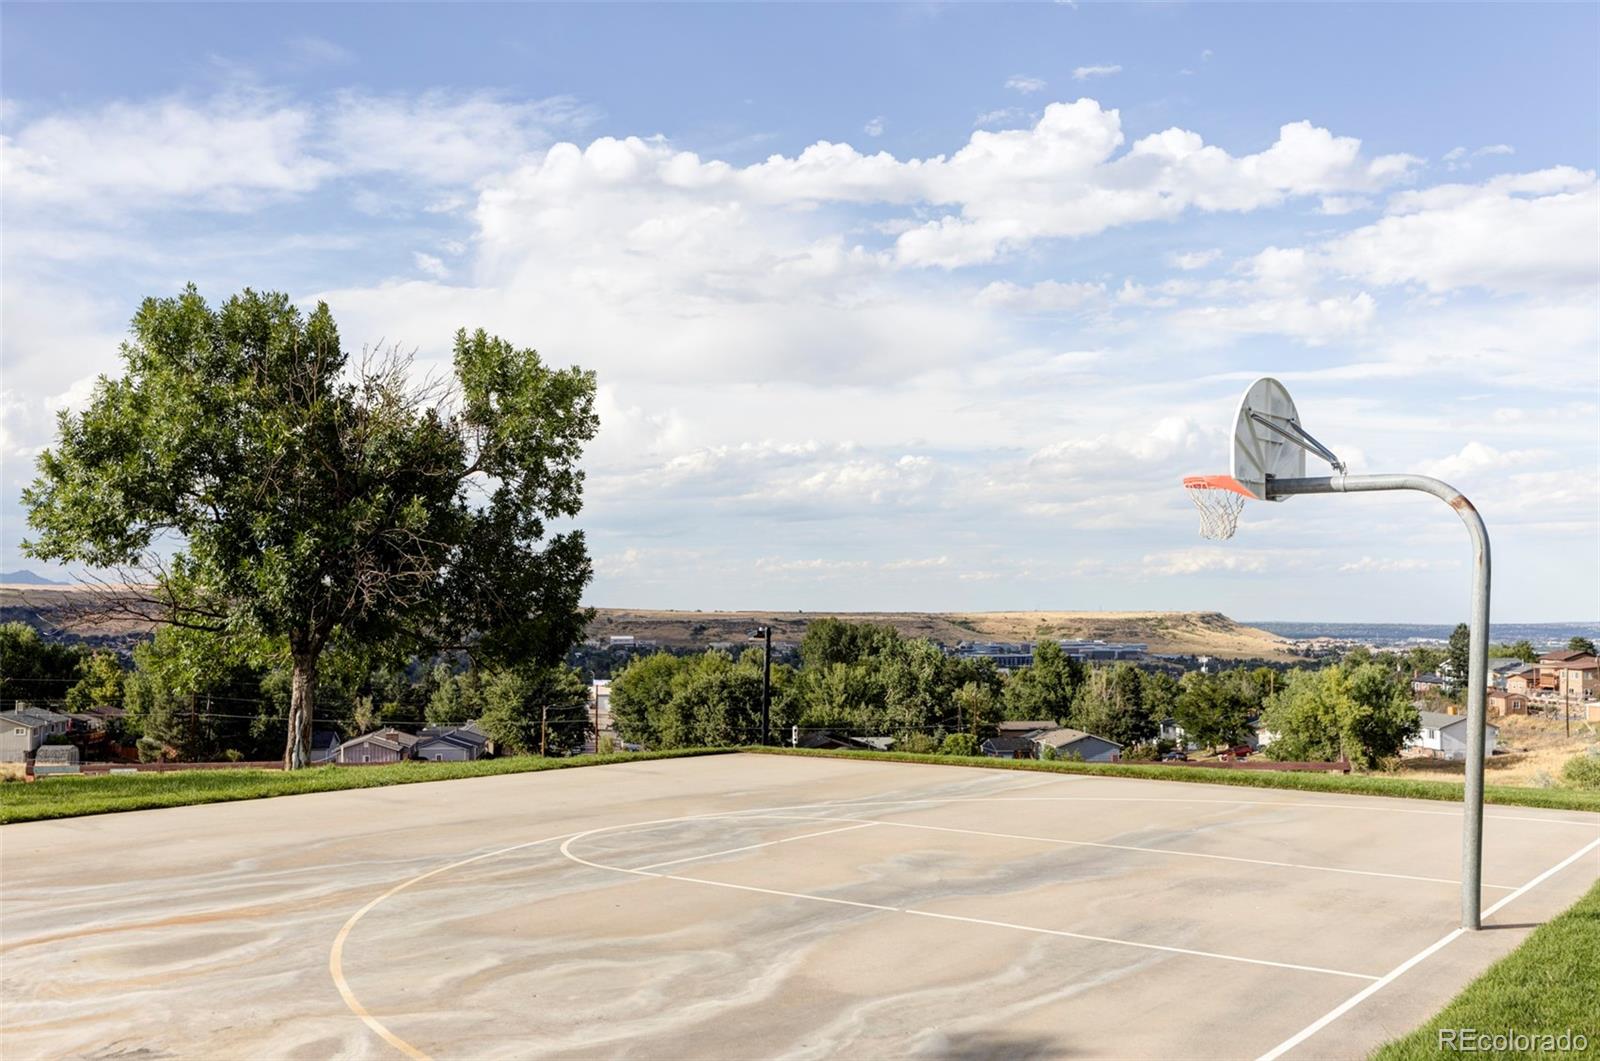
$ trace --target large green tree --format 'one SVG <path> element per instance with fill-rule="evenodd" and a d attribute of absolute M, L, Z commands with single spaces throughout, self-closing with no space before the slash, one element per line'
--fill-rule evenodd
<path fill-rule="evenodd" d="M 1273 757 L 1289 760 L 1332 761 L 1342 753 L 1363 767 L 1399 753 L 1406 741 L 1420 731 L 1420 715 L 1411 704 L 1405 680 L 1372 663 L 1349 668 L 1329 667 L 1319 671 L 1289 671 L 1262 717 L 1262 727 L 1274 733 L 1270 751 Z"/>
<path fill-rule="evenodd" d="M 1247 737 L 1251 703 L 1237 681 L 1230 681 L 1221 676 L 1194 672 L 1184 675 L 1173 711 L 1173 718 L 1184 731 L 1187 738 L 1206 748 L 1233 744 Z"/>
<path fill-rule="evenodd" d="M 20 703 L 37 702 L 50 707 L 58 706 L 81 675 L 82 652 L 75 647 L 46 641 L 31 625 L 16 621 L 0 624 L 0 702 L 7 710 Z"/>
<path fill-rule="evenodd" d="M 581 531 L 547 534 L 547 521 L 577 516 L 582 494 L 581 450 L 597 431 L 593 373 L 548 368 L 537 354 L 481 332 L 457 332 L 451 380 L 418 383 L 403 356 L 348 357 L 326 304 L 305 315 L 285 295 L 245 291 L 212 309 L 192 286 L 175 298 L 146 300 L 133 319 L 120 377 L 102 377 L 86 410 L 59 414 L 57 443 L 38 457 L 38 477 L 23 494 L 36 535 L 23 546 L 31 556 L 105 569 L 146 592 L 120 606 L 179 626 L 260 637 L 283 647 L 292 685 L 285 765 L 306 766 L 323 652 L 337 635 L 362 643 L 405 643 L 419 651 L 466 645 L 488 659 L 554 665 L 585 625 L 578 599 L 592 572 Z"/>
<path fill-rule="evenodd" d="M 499 747 L 522 754 L 561 754 L 579 750 L 591 729 L 588 689 L 578 672 L 565 664 L 550 665 L 529 663 L 501 670 L 486 682 L 483 695 L 485 706 L 478 725 Z"/>
<path fill-rule="evenodd" d="M 1063 724 L 1069 721 L 1078 690 L 1085 680 L 1085 668 L 1082 663 L 1066 655 L 1056 641 L 1043 641 L 1036 645 L 1031 665 L 1020 669 L 1011 675 L 1004 688 L 1004 706 L 1006 717 L 1016 720 L 1053 720 Z"/>
<path fill-rule="evenodd" d="M 1452 684 L 1452 693 L 1458 693 L 1467 688 L 1470 671 L 1470 630 L 1467 624 L 1461 622 L 1452 630 L 1447 643 L 1448 678 Z"/>
<path fill-rule="evenodd" d="M 1144 700 L 1142 673 L 1130 664 L 1124 662 L 1106 666 L 1093 666 L 1076 693 L 1069 722 L 1075 727 L 1116 742 L 1127 747 L 1154 739 L 1159 730 L 1160 718 L 1154 715 Z"/>

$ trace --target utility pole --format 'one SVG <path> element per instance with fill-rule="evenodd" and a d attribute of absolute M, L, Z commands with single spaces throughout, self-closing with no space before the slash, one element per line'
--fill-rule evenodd
<path fill-rule="evenodd" d="M 540 745 L 540 753 L 541 757 L 547 756 L 547 734 L 548 712 L 548 703 L 541 705 L 541 722 Z"/>
<path fill-rule="evenodd" d="M 770 704 L 772 637 L 771 626 L 763 626 L 764 642 L 764 656 L 761 716 L 761 744 L 765 747 L 769 742 L 769 726 Z"/>
<path fill-rule="evenodd" d="M 764 641 L 764 656 L 760 724 L 760 744 L 766 747 L 769 743 L 769 738 L 772 632 L 770 625 L 764 625 L 753 630 L 749 639 Z"/>

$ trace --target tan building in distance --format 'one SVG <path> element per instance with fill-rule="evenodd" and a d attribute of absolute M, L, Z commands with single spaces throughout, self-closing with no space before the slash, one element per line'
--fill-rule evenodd
<path fill-rule="evenodd" d="M 1589 653 L 1568 651 L 1547 654 L 1540 658 L 1538 687 L 1540 691 L 1570 702 L 1580 702 L 1600 698 L 1600 659 Z"/>
<path fill-rule="evenodd" d="M 1527 695 L 1505 690 L 1494 689 L 1488 692 L 1486 702 L 1488 712 L 1491 716 L 1502 717 L 1508 714 L 1527 714 Z"/>

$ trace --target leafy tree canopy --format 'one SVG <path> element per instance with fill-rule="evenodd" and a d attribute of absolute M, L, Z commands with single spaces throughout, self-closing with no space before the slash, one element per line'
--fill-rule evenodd
<path fill-rule="evenodd" d="M 81 650 L 47 641 L 30 625 L 20 622 L 0 623 L 0 701 L 7 710 L 19 702 L 39 702 L 47 706 L 57 706 L 80 675 Z"/>
<path fill-rule="evenodd" d="M 101 650 L 92 653 L 81 662 L 81 679 L 66 692 L 65 705 L 67 712 L 79 712 L 92 708 L 122 705 L 125 671 L 121 661 L 114 651 Z"/>
<path fill-rule="evenodd" d="M 1592 655 L 1596 654 L 1596 643 L 1591 639 L 1580 636 L 1573 636 L 1568 643 L 1568 650 L 1570 651 L 1587 653 Z"/>
<path fill-rule="evenodd" d="M 1404 680 L 1375 665 L 1365 664 L 1348 672 L 1336 666 L 1317 671 L 1293 671 L 1286 675 L 1282 688 L 1270 702 L 1261 722 L 1274 736 L 1270 754 L 1280 759 L 1330 761 L 1346 753 L 1353 762 L 1366 767 L 1399 753 L 1406 741 L 1420 731 L 1420 716 L 1411 703 Z"/>
<path fill-rule="evenodd" d="M 1251 703 L 1236 681 L 1228 681 L 1219 676 L 1196 672 L 1185 676 L 1172 716 L 1183 729 L 1188 739 L 1204 747 L 1230 746 L 1248 736 Z"/>
<path fill-rule="evenodd" d="M 562 754 L 579 750 L 592 729 L 589 712 L 588 690 L 579 673 L 565 664 L 548 665 L 532 663 L 499 671 L 486 684 L 483 694 L 485 707 L 478 725 L 499 747 L 523 754 Z"/>
<path fill-rule="evenodd" d="M 452 380 L 415 382 L 403 356 L 348 359 L 326 304 L 305 315 L 283 294 L 244 291 L 213 310 L 191 286 L 175 299 L 147 299 L 133 319 L 121 377 L 100 379 L 87 410 L 59 414 L 57 443 L 38 457 L 38 477 L 23 495 L 36 536 L 23 545 L 31 556 L 118 571 L 118 580 L 147 588 L 139 614 L 190 628 L 257 636 L 282 649 L 293 669 L 286 766 L 306 765 L 322 654 L 337 634 L 359 642 L 406 642 L 418 650 L 467 645 L 488 659 L 555 664 L 584 627 L 578 598 L 591 573 L 581 531 L 547 535 L 547 522 L 577 515 L 581 501 L 580 451 L 596 432 L 593 373 L 548 368 L 536 354 L 479 331 L 456 333 Z"/>
<path fill-rule="evenodd" d="M 1013 673 L 1005 685 L 1004 704 L 1007 718 L 1018 720 L 1051 719 L 1063 724 L 1069 721 L 1078 690 L 1085 677 L 1085 665 L 1063 653 L 1059 644 L 1053 641 L 1042 641 L 1035 648 L 1032 664 Z"/>

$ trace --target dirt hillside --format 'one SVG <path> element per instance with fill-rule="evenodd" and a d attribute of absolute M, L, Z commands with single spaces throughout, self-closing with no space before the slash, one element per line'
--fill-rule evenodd
<path fill-rule="evenodd" d="M 1232 658 L 1287 659 L 1286 641 L 1265 631 L 1241 625 L 1216 612 L 978 612 L 974 613 L 690 611 L 600 608 L 587 633 L 592 638 L 629 635 L 665 645 L 686 646 L 743 640 L 754 626 L 771 624 L 776 641 L 799 642 L 809 622 L 826 617 L 891 625 L 908 637 L 925 637 L 950 645 L 963 641 L 1021 642 L 1047 638 L 1079 638 L 1146 643 L 1154 653 L 1201 654 Z"/>
<path fill-rule="evenodd" d="M 1230 658 L 1287 659 L 1286 641 L 1263 630 L 1244 626 L 1217 612 L 972 612 L 968 613 L 696 611 L 600 608 L 588 630 L 589 638 L 629 635 L 669 646 L 692 646 L 743 640 L 754 626 L 771 624 L 776 641 L 798 643 L 810 622 L 822 617 L 890 624 L 906 636 L 927 638 L 949 645 L 964 641 L 1022 642 L 1048 638 L 1077 638 L 1146 643 L 1153 653 L 1208 655 Z M 107 590 L 70 586 L 0 585 L 0 619 L 31 621 L 62 627 L 90 640 L 137 638 L 149 632 L 148 624 L 126 619 L 82 621 L 78 616 Z"/>

